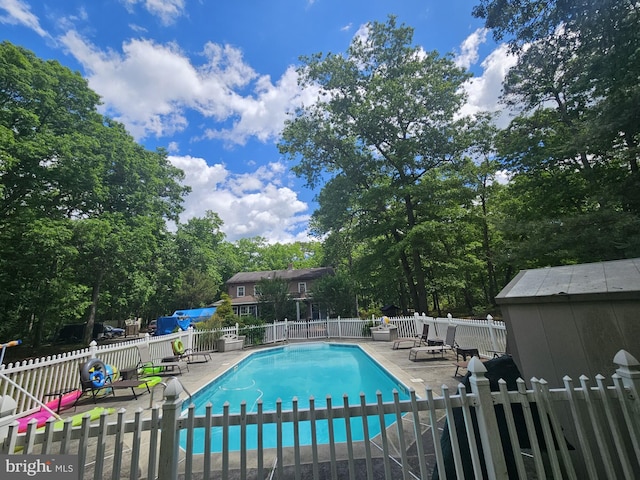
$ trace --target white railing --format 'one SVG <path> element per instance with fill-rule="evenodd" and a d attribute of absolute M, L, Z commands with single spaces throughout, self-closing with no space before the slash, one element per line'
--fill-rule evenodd
<path fill-rule="evenodd" d="M 79 368 L 90 358 L 98 358 L 106 364 L 116 366 L 121 369 L 134 367 L 140 362 L 136 345 L 143 341 L 148 343 L 151 357 L 157 359 L 172 356 L 171 342 L 177 338 L 181 338 L 186 347 L 198 351 L 213 351 L 217 350 L 213 332 L 189 329 L 189 331 L 154 337 L 146 336 L 138 339 L 100 346 L 94 342 L 87 348 L 69 353 L 0 366 L 0 395 L 9 395 L 17 401 L 17 411 L 25 415 L 37 411 L 41 406 L 39 400 L 44 399 L 48 393 L 79 388 Z M 380 319 L 340 318 L 306 321 L 286 321 L 241 329 L 237 326 L 222 328 L 222 333 L 232 333 L 245 335 L 245 346 L 274 343 L 293 340 L 344 338 L 357 339 L 370 337 L 369 325 L 378 323 Z M 481 356 L 492 357 L 492 351 L 505 351 L 506 339 L 506 330 L 503 322 L 494 322 L 490 316 L 485 320 L 472 320 L 429 317 L 421 314 L 410 317 L 398 317 L 389 319 L 398 329 L 398 335 L 402 337 L 414 337 L 422 332 L 422 323 L 430 323 L 430 332 L 443 336 L 448 324 L 457 324 L 456 343 L 461 346 L 472 345 L 478 348 Z"/>
<path fill-rule="evenodd" d="M 31 424 L 26 434 L 17 434 L 17 425 L 11 426 L 1 449 L 2 454 L 58 453 L 79 456 L 79 478 L 175 479 L 179 477 L 226 478 L 319 478 L 318 471 L 331 472 L 331 478 L 358 478 L 356 471 L 366 471 L 366 478 L 372 479 L 374 469 L 386 479 L 409 478 L 430 479 L 435 467 L 443 477 L 500 479 L 513 478 L 628 478 L 640 478 L 640 363 L 622 349 L 613 359 L 618 368 L 607 386 L 603 376 L 597 376 L 594 383 L 582 375 L 577 386 L 566 376 L 563 388 L 549 389 L 544 380 L 531 379 L 532 389 L 526 389 L 524 380 L 516 381 L 512 391 L 507 391 L 507 382 L 498 382 L 499 389 L 492 392 L 484 364 L 477 359 L 471 361 L 468 369 L 471 374 L 467 388 L 462 383 L 453 396 L 445 385 L 439 398 L 429 386 L 420 399 L 412 389 L 409 400 L 401 401 L 396 391 L 393 402 L 383 402 L 381 393 L 374 399 L 361 398 L 353 405 L 348 398 L 328 400 L 326 408 L 314 408 L 313 398 L 308 409 L 298 409 L 295 400 L 291 410 L 283 411 L 279 404 L 274 412 L 264 412 L 260 402 L 256 413 L 248 413 L 243 401 L 239 414 L 231 414 L 229 404 L 225 405 L 222 414 L 213 414 L 210 405 L 205 415 L 195 415 L 193 406 L 181 417 L 184 400 L 178 379 L 168 381 L 162 409 L 155 407 L 145 419 L 142 411 L 136 412 L 134 420 L 125 421 L 123 409 L 113 423 L 106 414 L 93 426 L 87 416 L 80 427 L 73 427 L 68 420 L 62 430 L 54 431 L 52 421 L 40 432 Z M 319 445 L 313 431 L 321 422 L 344 427 L 347 441 L 337 444 L 330 435 L 330 445 Z M 369 441 L 352 441 L 351 421 L 361 422 L 367 439 L 367 417 L 380 421 L 381 434 Z M 261 433 L 270 424 L 278 433 L 278 448 L 264 449 Z M 204 436 L 204 454 L 192 454 L 195 428 L 213 432 Z M 228 451 L 229 429 L 240 429 L 240 451 Z M 257 425 L 257 450 L 246 449 L 248 426 Z M 294 446 L 282 447 L 281 433 L 286 427 L 294 431 Z M 223 446 L 221 453 L 212 452 L 210 435 L 221 434 Z M 310 422 L 309 438 L 300 435 L 300 422 Z M 384 415 L 393 415 L 397 422 L 386 430 Z M 187 439 L 185 451 L 180 450 L 180 436 Z"/>

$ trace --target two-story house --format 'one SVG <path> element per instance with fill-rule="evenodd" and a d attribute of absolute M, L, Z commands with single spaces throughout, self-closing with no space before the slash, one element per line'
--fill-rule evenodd
<path fill-rule="evenodd" d="M 278 270 L 254 272 L 240 272 L 231 277 L 226 283 L 227 287 L 227 292 L 231 299 L 234 313 L 241 316 L 246 315 L 258 316 L 258 298 L 257 285 L 260 280 L 267 278 L 280 278 L 288 281 L 290 297 L 296 302 L 298 320 L 319 318 L 320 313 L 318 307 L 312 304 L 310 293 L 316 280 L 327 275 L 334 275 L 334 270 L 330 267 L 319 267 L 321 268 L 297 269 L 289 268 L 285 270 Z M 301 318 L 301 303 L 307 304 L 305 318 Z"/>

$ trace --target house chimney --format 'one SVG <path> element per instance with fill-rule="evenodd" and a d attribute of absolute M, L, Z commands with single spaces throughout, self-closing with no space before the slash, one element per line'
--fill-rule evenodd
<path fill-rule="evenodd" d="M 288 270 L 293 270 L 293 264 L 291 263 L 289 263 L 287 269 Z"/>

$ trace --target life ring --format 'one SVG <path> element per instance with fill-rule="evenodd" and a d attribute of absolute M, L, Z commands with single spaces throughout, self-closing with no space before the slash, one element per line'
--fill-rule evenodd
<path fill-rule="evenodd" d="M 92 358 L 83 364 L 81 368 L 81 379 L 83 383 L 91 383 L 98 388 L 104 385 L 106 378 L 105 371 L 106 373 L 106 367 L 104 363 L 100 360 L 96 358 Z M 102 385 L 96 385 L 96 381 L 98 383 L 102 382 Z M 99 371 L 101 374 L 94 378 Z"/>
<path fill-rule="evenodd" d="M 118 379 L 119 375 L 119 370 L 115 366 L 107 364 L 105 364 L 105 374 L 110 380 L 112 382 Z"/>
<path fill-rule="evenodd" d="M 178 355 L 180 355 L 184 354 L 185 350 L 184 344 L 180 338 L 173 340 L 173 348 L 174 352 Z"/>
<path fill-rule="evenodd" d="M 104 374 L 101 370 L 95 370 L 91 375 L 91 382 L 93 387 L 96 388 L 100 388 L 104 386 L 106 381 L 106 378 Z"/>

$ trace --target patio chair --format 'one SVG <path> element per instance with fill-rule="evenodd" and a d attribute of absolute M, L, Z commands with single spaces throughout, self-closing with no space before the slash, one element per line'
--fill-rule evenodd
<path fill-rule="evenodd" d="M 176 339 L 170 343 L 175 357 L 179 360 L 185 360 L 189 363 L 192 363 L 194 357 L 199 357 L 204 359 L 200 361 L 207 362 L 212 359 L 211 352 L 207 351 L 202 351 L 196 352 L 189 348 L 185 348 L 183 343 L 181 339 Z"/>
<path fill-rule="evenodd" d="M 432 338 L 428 340 L 428 344 L 432 346 L 442 346 L 446 348 L 444 349 L 450 350 L 454 349 L 457 345 L 455 342 L 455 337 L 457 326 L 455 325 L 448 325 L 446 335 L 444 340 L 440 338 Z"/>
<path fill-rule="evenodd" d="M 148 383 L 143 380 L 122 380 L 114 381 L 111 375 L 107 373 L 107 370 L 103 362 L 96 358 L 93 358 L 79 366 L 82 391 L 74 403 L 74 408 L 85 393 L 91 393 L 94 404 L 99 394 L 103 393 L 106 395 L 112 394 L 115 398 L 115 391 L 119 389 L 130 389 L 135 399 L 137 398 L 136 388 L 145 388 L 150 394 L 150 389 Z"/>
<path fill-rule="evenodd" d="M 447 332 L 445 340 L 435 339 L 428 339 L 425 346 L 416 346 L 410 349 L 409 360 L 416 361 L 420 353 L 436 354 L 440 353 L 441 357 L 444 358 L 444 352 L 446 351 L 453 350 L 455 343 L 455 334 L 457 326 L 453 325 L 447 326 Z"/>
<path fill-rule="evenodd" d="M 406 344 L 407 346 L 403 348 L 409 348 L 417 346 L 416 342 L 419 346 L 423 340 L 426 341 L 428 335 L 429 325 L 427 324 L 423 324 L 423 330 L 422 334 L 417 336 L 411 337 L 399 337 L 393 340 L 392 349 L 396 350 L 402 348 L 401 345 Z"/>
<path fill-rule="evenodd" d="M 429 324 L 425 323 L 424 325 L 423 323 L 423 329 L 422 334 L 417 336 L 414 340 L 414 347 L 418 347 L 423 345 L 427 347 L 429 341 L 428 336 L 429 328 Z"/>
<path fill-rule="evenodd" d="M 182 367 L 186 367 L 188 372 L 188 365 L 186 361 L 180 360 L 175 360 L 175 357 L 170 357 L 163 359 L 152 359 L 150 354 L 148 344 L 144 343 L 136 345 L 138 350 L 140 361 L 137 366 L 138 370 L 142 370 L 143 374 L 149 374 L 154 375 L 165 372 L 170 369 L 172 372 L 177 368 L 180 374 L 182 374 Z"/>

